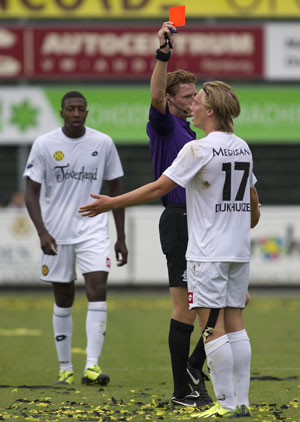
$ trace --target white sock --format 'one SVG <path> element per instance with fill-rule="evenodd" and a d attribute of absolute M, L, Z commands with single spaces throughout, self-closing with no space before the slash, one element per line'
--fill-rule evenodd
<path fill-rule="evenodd" d="M 86 350 L 87 358 L 85 370 L 86 369 L 91 366 L 98 365 L 98 361 L 101 354 L 102 349 L 104 341 L 104 337 L 106 332 L 107 308 L 107 305 L 105 301 L 99 302 L 88 302 L 88 309 L 86 321 L 87 346 Z"/>
<path fill-rule="evenodd" d="M 53 316 L 53 326 L 54 332 L 55 342 L 60 368 L 60 372 L 67 370 L 73 372 L 73 369 L 71 357 L 71 351 L 72 329 L 72 318 L 71 313 L 72 307 L 65 308 L 59 307 L 54 303 Z"/>
<path fill-rule="evenodd" d="M 208 343 L 205 343 L 205 350 L 207 357 L 207 362 L 216 397 L 221 406 L 232 411 L 236 406 L 236 400 L 234 395 L 233 380 L 233 358 L 227 335 L 224 335 Z"/>
<path fill-rule="evenodd" d="M 249 338 L 245 329 L 240 331 L 227 334 L 231 348 L 233 356 L 233 379 L 234 389 L 236 396 L 237 404 L 240 405 L 244 404 L 249 408 L 249 398 L 250 376 L 251 347 L 250 343 Z"/>

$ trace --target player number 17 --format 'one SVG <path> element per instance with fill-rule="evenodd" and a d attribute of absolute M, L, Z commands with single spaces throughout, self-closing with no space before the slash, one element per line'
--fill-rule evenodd
<path fill-rule="evenodd" d="M 243 200 L 249 174 L 250 162 L 234 162 L 234 171 L 244 171 L 239 188 L 235 197 L 235 201 L 241 201 Z M 223 201 L 231 201 L 231 189 L 232 167 L 232 163 L 222 163 L 222 169 L 225 173 L 225 180 L 223 190 Z"/>

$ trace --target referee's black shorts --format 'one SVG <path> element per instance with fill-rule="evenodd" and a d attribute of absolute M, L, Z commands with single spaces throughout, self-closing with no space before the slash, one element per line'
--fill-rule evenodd
<path fill-rule="evenodd" d="M 185 256 L 187 247 L 188 239 L 187 223 L 186 204 L 168 204 L 160 217 L 159 226 L 160 240 L 163 253 L 166 255 L 169 279 L 169 286 L 172 287 L 179 287 L 177 286 L 187 287 L 186 264 Z"/>

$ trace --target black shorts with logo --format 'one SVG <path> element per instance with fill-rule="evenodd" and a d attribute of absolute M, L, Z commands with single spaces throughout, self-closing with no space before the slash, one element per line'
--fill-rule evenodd
<path fill-rule="evenodd" d="M 186 261 L 185 257 L 188 240 L 186 204 L 168 204 L 160 217 L 159 226 L 160 240 L 163 253 L 166 255 L 169 279 L 169 287 L 176 287 L 180 286 L 187 287 L 186 270 Z"/>

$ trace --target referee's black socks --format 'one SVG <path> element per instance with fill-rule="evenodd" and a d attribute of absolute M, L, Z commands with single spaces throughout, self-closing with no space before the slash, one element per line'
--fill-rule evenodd
<path fill-rule="evenodd" d="M 189 365 L 193 368 L 202 371 L 203 369 L 204 363 L 206 359 L 206 355 L 204 347 L 203 338 L 202 334 L 192 353 L 188 360 Z"/>
<path fill-rule="evenodd" d="M 177 398 L 182 398 L 188 394 L 189 394 L 191 390 L 189 386 L 187 375 L 187 363 L 189 354 L 191 333 L 193 332 L 194 326 L 191 324 L 187 324 L 173 319 L 172 318 L 170 322 L 169 339 L 169 347 L 171 356 L 171 360 L 174 384 L 174 396 Z"/>

